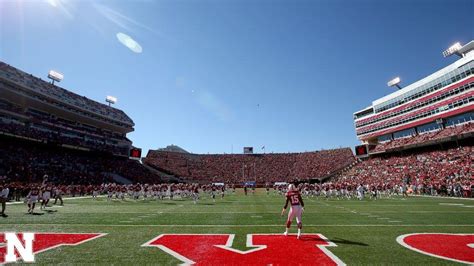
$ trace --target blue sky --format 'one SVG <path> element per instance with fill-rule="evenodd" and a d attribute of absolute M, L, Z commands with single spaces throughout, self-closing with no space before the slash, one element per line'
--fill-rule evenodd
<path fill-rule="evenodd" d="M 195 153 L 222 153 L 241 152 L 243 146 L 266 147 L 266 152 L 310 151 L 358 144 L 353 126 L 352 114 L 393 90 L 385 85 L 388 80 L 398 75 L 402 78 L 402 85 L 407 85 L 453 62 L 456 58 L 443 58 L 441 52 L 455 42 L 466 43 L 474 38 L 474 0 L 403 0 L 399 1 L 353 0 L 289 1 L 267 0 L 217 0 L 207 1 L 185 0 L 160 1 L 146 0 L 111 0 L 107 1 L 69 0 L 0 0 L 0 60 L 40 77 L 45 77 L 50 68 L 64 73 L 63 87 L 98 101 L 103 101 L 106 95 L 113 95 L 120 99 L 116 107 L 124 110 L 136 123 L 135 132 L 128 135 L 135 145 L 146 150 L 175 144 Z M 128 35 L 139 43 L 144 51 L 135 53 L 120 43 L 115 35 L 120 32 Z"/>

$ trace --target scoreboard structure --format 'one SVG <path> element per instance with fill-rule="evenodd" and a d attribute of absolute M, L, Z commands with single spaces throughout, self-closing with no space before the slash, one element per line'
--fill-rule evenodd
<path fill-rule="evenodd" d="M 246 154 L 253 154 L 253 147 L 244 147 L 243 149 L 243 153 Z"/>
<path fill-rule="evenodd" d="M 139 148 L 132 148 L 130 149 L 130 153 L 129 155 L 130 159 L 134 159 L 139 160 L 141 159 L 142 150 Z"/>

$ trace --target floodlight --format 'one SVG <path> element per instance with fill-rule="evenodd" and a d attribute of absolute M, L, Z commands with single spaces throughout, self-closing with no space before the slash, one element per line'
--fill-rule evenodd
<path fill-rule="evenodd" d="M 462 48 L 461 44 L 458 42 L 454 44 L 447 49 L 448 50 L 443 51 L 443 56 L 446 57 L 447 57 L 453 54 L 457 54 L 460 55 L 457 52 Z"/>
<path fill-rule="evenodd" d="M 109 107 L 111 104 L 115 104 L 117 102 L 117 98 L 113 96 L 107 96 L 106 98 L 106 102 L 109 103 Z"/>
<path fill-rule="evenodd" d="M 401 81 L 400 77 L 397 77 L 391 80 L 387 83 L 387 86 L 391 87 L 395 86 L 399 89 L 401 89 L 400 85 L 399 84 Z"/>
<path fill-rule="evenodd" d="M 52 70 L 50 70 L 48 74 L 48 78 L 52 80 L 52 82 L 53 86 L 55 81 L 57 82 L 61 82 L 63 80 L 64 76 L 64 75 L 56 71 Z"/>

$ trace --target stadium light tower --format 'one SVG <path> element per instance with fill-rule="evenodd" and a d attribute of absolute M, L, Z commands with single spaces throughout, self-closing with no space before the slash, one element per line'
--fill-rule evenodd
<path fill-rule="evenodd" d="M 398 89 L 402 89 L 400 85 L 399 84 L 401 81 L 400 77 L 397 77 L 391 80 L 387 83 L 387 86 L 392 87 L 396 86 Z"/>
<path fill-rule="evenodd" d="M 48 74 L 48 78 L 51 79 L 53 86 L 55 81 L 57 82 L 61 82 L 63 80 L 64 76 L 64 75 L 56 71 L 52 70 L 50 70 Z"/>
<path fill-rule="evenodd" d="M 462 48 L 462 45 L 458 42 L 457 42 L 444 51 L 443 52 L 443 56 L 445 57 L 452 56 L 450 55 L 455 54 L 461 57 L 463 57 L 463 54 L 458 51 Z"/>
<path fill-rule="evenodd" d="M 109 104 L 110 107 L 112 105 L 110 104 L 115 104 L 117 102 L 117 98 L 113 96 L 107 96 L 105 101 Z"/>

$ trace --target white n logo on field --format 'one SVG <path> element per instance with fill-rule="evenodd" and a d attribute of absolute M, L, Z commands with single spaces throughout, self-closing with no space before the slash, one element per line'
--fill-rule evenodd
<path fill-rule="evenodd" d="M 17 255 L 15 252 L 15 248 L 18 253 L 24 262 L 34 262 L 33 244 L 34 238 L 34 233 L 22 233 L 23 242 L 19 239 L 15 233 L 5 233 L 5 240 L 7 247 L 7 251 L 5 257 L 5 262 L 17 262 Z"/>

